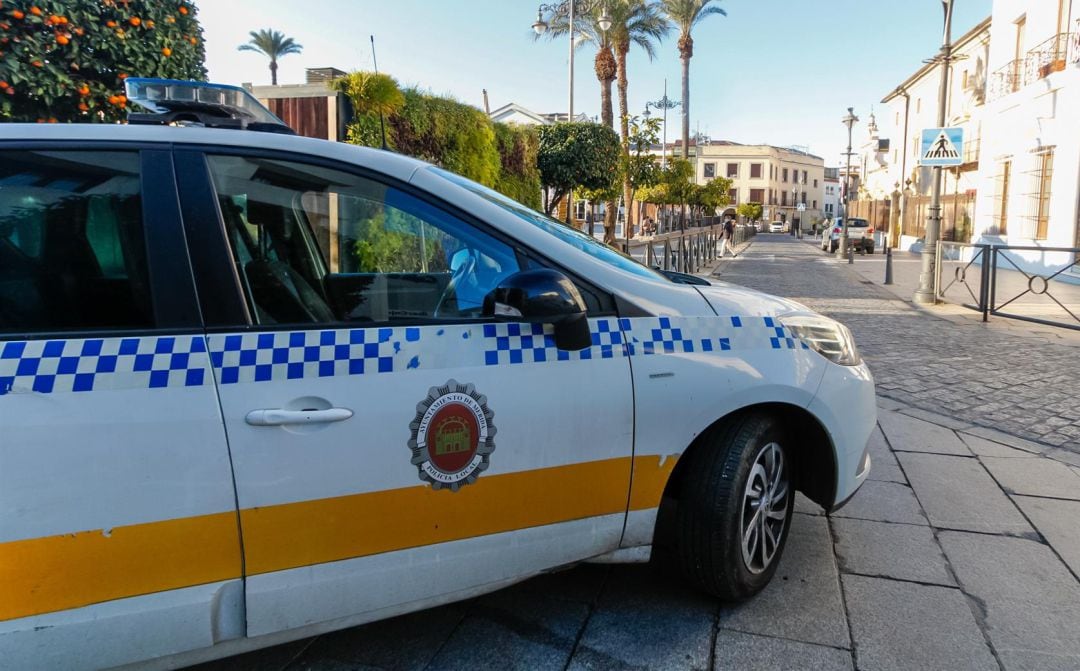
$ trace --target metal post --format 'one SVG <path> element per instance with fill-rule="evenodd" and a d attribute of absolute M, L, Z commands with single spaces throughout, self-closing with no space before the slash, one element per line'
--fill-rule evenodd
<path fill-rule="evenodd" d="M 663 98 L 664 104 L 663 134 L 662 155 L 662 169 L 666 169 L 667 147 L 667 136 L 666 131 L 668 107 L 667 86 L 667 81 L 665 77 L 664 84 L 664 94 Z"/>
<path fill-rule="evenodd" d="M 841 233 L 838 242 L 838 246 L 841 254 L 847 255 L 850 192 L 851 186 L 850 181 L 852 129 L 854 124 L 859 120 L 853 113 L 853 107 L 848 107 L 848 114 L 842 121 L 848 126 L 848 141 L 846 153 L 846 167 L 844 187 L 844 207 Z"/>
<path fill-rule="evenodd" d="M 574 39 L 575 0 L 569 0 L 569 55 L 568 88 L 568 114 L 567 123 L 573 122 L 574 75 Z M 573 207 L 574 203 L 572 186 L 567 193 L 567 215 L 566 222 L 568 226 L 574 227 Z M 590 224 L 590 229 L 586 232 L 591 238 L 594 234 Z"/>
<path fill-rule="evenodd" d="M 940 235 L 942 171 L 940 166 L 935 166 L 932 187 L 932 200 L 926 229 L 924 249 L 922 255 L 922 267 L 919 280 L 919 286 L 913 297 L 914 301 L 921 304 L 934 304 L 936 300 L 933 287 L 936 252 Z M 944 13 L 944 31 L 940 57 L 941 63 L 941 76 L 939 94 L 937 122 L 938 127 L 945 127 L 947 106 L 949 63 L 951 59 L 951 28 L 953 0 L 941 0 Z"/>
<path fill-rule="evenodd" d="M 886 259 L 884 285 L 893 285 L 893 279 L 892 254 L 892 248 L 887 246 L 885 251 Z"/>

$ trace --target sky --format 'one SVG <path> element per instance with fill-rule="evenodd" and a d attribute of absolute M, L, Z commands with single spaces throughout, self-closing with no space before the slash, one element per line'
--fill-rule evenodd
<path fill-rule="evenodd" d="M 942 34 L 941 0 L 718 0 L 728 16 L 709 16 L 694 29 L 695 50 L 690 67 L 690 126 L 716 140 L 805 147 L 835 166 L 845 148 L 847 131 L 840 121 L 851 105 L 862 121 L 854 130 L 856 140 L 864 136 L 869 111 L 886 95 L 939 50 Z M 532 28 L 539 2 L 524 0 L 195 0 L 204 32 L 210 81 L 233 84 L 270 84 L 268 62 L 262 55 L 237 50 L 252 29 L 273 28 L 302 44 L 303 54 L 286 56 L 279 63 L 279 84 L 302 83 L 307 67 L 371 70 L 374 66 L 370 38 L 374 35 L 379 69 L 400 81 L 483 108 L 482 90 L 487 88 L 491 110 L 513 101 L 537 112 L 567 111 L 568 38 L 534 40 Z M 653 62 L 639 49 L 632 50 L 628 62 L 630 113 L 641 114 L 647 101 L 661 99 L 666 79 L 669 98 L 679 99 L 681 70 L 674 31 L 658 48 Z M 593 72 L 594 47 L 586 46 L 575 51 L 575 113 L 599 115 L 599 85 Z M 992 0 L 955 0 L 953 38 L 960 36 L 990 14 Z M 669 111 L 667 137 L 671 142 L 681 134 L 680 110 Z"/>

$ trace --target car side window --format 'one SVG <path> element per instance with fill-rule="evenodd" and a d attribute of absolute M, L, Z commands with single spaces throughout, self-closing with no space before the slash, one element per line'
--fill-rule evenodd
<path fill-rule="evenodd" d="M 137 152 L 105 151 L 19 151 L 0 151 L 0 333 L 28 334 L 57 331 L 146 328 L 154 325 L 141 207 L 140 159 Z"/>
<path fill-rule="evenodd" d="M 324 167 L 274 159 L 211 154 L 208 159 L 224 223 L 237 268 L 254 320 L 260 324 L 282 324 L 480 319 L 484 297 L 506 276 L 520 270 L 515 250 L 463 220 L 400 189 L 361 176 Z"/>

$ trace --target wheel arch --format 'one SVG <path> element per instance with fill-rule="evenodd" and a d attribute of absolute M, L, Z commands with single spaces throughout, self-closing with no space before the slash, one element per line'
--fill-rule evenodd
<path fill-rule="evenodd" d="M 654 538 L 656 543 L 663 544 L 670 530 L 665 528 L 675 518 L 671 509 L 678 505 L 681 483 L 686 471 L 687 457 L 695 450 L 708 449 L 712 437 L 721 426 L 744 415 L 758 412 L 765 413 L 778 420 L 789 436 L 798 436 L 804 449 L 790 450 L 789 455 L 794 461 L 796 490 L 804 493 L 808 498 L 828 510 L 833 504 L 838 480 L 837 463 L 833 443 L 827 430 L 817 418 L 806 409 L 794 404 L 782 402 L 761 402 L 741 407 L 717 419 L 703 431 L 686 447 L 675 466 L 665 486 L 658 513 Z"/>

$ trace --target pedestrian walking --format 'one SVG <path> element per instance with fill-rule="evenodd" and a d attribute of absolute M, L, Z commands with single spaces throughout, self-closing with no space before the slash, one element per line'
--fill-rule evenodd
<path fill-rule="evenodd" d="M 728 246 L 733 245 L 734 231 L 734 222 L 730 219 L 728 219 L 724 222 L 721 236 L 719 257 L 723 258 Z M 732 257 L 734 258 L 736 255 L 732 247 Z"/>

